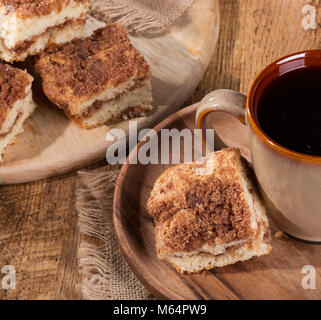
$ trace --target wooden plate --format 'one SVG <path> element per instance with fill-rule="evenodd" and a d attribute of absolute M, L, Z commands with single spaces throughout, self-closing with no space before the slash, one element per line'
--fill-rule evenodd
<path fill-rule="evenodd" d="M 285 237 L 276 240 L 273 236 L 277 230 L 271 222 L 273 251 L 270 255 L 238 263 L 232 266 L 205 271 L 200 274 L 190 275 L 183 275 L 177 272 L 166 263 L 157 259 L 154 244 L 154 224 L 146 209 L 146 204 L 155 180 L 170 165 L 131 165 L 127 163 L 122 168 L 116 187 L 114 199 L 114 225 L 119 244 L 127 261 L 136 275 L 148 289 L 152 293 L 159 298 L 172 299 L 320 299 L 321 281 L 321 246 L 308 244 Z M 228 140 L 242 148 L 244 154 L 250 155 L 246 143 L 246 130 L 236 125 L 233 118 L 222 114 L 216 116 L 216 131 L 224 141 Z M 195 110 L 198 105 L 193 105 L 178 112 L 166 119 L 154 129 L 158 132 L 163 128 L 169 129 L 176 128 L 180 130 L 186 128 L 194 129 Z M 302 273 L 302 268 L 307 265 L 314 265 L 316 272 L 316 290 L 303 289 L 302 280 L 306 275 Z M 139 143 L 137 149 L 141 147 L 143 143 Z"/>
<path fill-rule="evenodd" d="M 151 66 L 153 93 L 155 110 L 146 117 L 139 119 L 139 127 L 150 127 L 178 109 L 194 91 L 203 76 L 211 57 L 218 38 L 219 24 L 219 9 L 218 0 L 196 0 L 183 16 L 179 18 L 167 33 L 153 37 L 145 37 L 139 36 L 131 37 L 132 42 L 144 55 Z M 107 146 L 106 135 L 111 126 L 105 126 L 91 130 L 83 130 L 69 120 L 64 113 L 50 103 L 41 93 L 40 89 L 35 87 L 35 100 L 38 106 L 36 111 L 25 127 L 25 132 L 18 137 L 18 143 L 7 149 L 4 158 L 4 163 L 0 168 L 0 183 L 5 184 L 27 182 L 66 172 L 75 169 L 104 158 Z M 94 29 L 103 25 L 96 20 L 90 19 L 87 24 L 87 32 L 91 33 Z M 126 130 L 128 126 L 127 121 L 113 125 Z"/>

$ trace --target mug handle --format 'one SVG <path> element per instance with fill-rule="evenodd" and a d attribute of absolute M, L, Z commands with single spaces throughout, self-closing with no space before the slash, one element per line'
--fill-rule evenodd
<path fill-rule="evenodd" d="M 246 96 L 236 91 L 225 89 L 220 89 L 212 92 L 203 98 L 196 112 L 196 117 L 195 119 L 197 128 L 203 130 L 203 133 L 207 129 L 213 129 L 213 126 L 208 126 L 208 124 L 205 120 L 208 115 L 213 112 L 225 112 L 237 118 L 244 126 L 246 128 L 247 121 L 246 118 Z M 250 154 L 249 145 L 248 141 L 239 141 L 240 137 L 236 133 L 235 143 L 226 143 L 222 140 L 224 144 L 230 147 L 238 147 L 241 151 L 242 156 L 246 158 L 249 161 L 251 161 Z"/>

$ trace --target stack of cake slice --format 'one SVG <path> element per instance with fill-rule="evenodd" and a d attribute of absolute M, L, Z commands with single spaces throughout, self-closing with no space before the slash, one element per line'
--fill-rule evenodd
<path fill-rule="evenodd" d="M 0 59 L 8 62 L 23 61 L 29 56 L 35 56 L 35 69 L 42 80 L 42 87 L 45 94 L 54 104 L 63 109 L 68 116 L 84 128 L 88 129 L 98 127 L 113 119 L 121 117 L 126 118 L 144 115 L 145 111 L 149 109 L 152 98 L 151 93 L 151 78 L 150 69 L 144 58 L 132 45 L 124 28 L 117 24 L 112 24 L 93 33 L 91 37 L 83 38 L 87 12 L 91 0 L 0 0 Z M 0 156 L 7 145 L 14 141 L 15 136 L 20 133 L 24 122 L 34 111 L 35 105 L 32 99 L 31 84 L 34 78 L 25 71 L 0 62 L 0 71 L 1 75 L 0 84 Z"/>
<path fill-rule="evenodd" d="M 140 116 L 149 108 L 152 99 L 151 90 L 151 78 L 150 69 L 143 56 L 131 44 L 124 28 L 117 24 L 111 24 L 104 28 L 95 31 L 91 37 L 76 40 L 62 46 L 57 46 L 49 48 L 40 54 L 35 63 L 35 70 L 41 77 L 43 90 L 48 99 L 65 111 L 68 116 L 85 128 L 89 129 L 99 126 L 112 119 L 122 116 Z"/>

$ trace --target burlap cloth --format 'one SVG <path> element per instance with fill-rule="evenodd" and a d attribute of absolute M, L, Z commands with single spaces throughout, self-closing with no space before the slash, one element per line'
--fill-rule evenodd
<path fill-rule="evenodd" d="M 112 216 L 112 205 L 115 182 L 119 171 L 119 167 L 109 167 L 107 172 L 95 173 L 79 172 L 78 177 L 76 199 L 76 207 L 78 214 L 78 224 L 80 236 L 80 241 L 78 253 L 81 282 L 78 287 L 84 299 L 154 299 L 145 289 L 132 272 L 121 254 L 113 229 Z M 126 27 L 129 31 L 153 33 L 163 32 L 192 4 L 193 0 L 92 0 L 90 14 L 100 20 L 107 22 L 117 21 Z"/>
<path fill-rule="evenodd" d="M 117 177 L 119 171 L 118 167 L 109 167 L 107 172 L 98 173 L 78 172 L 78 176 L 76 198 L 76 209 L 78 213 L 78 226 L 80 237 L 80 242 L 78 252 L 79 266 L 79 270 L 81 281 L 78 287 L 84 299 L 98 300 L 130 300 L 153 299 L 132 272 L 122 255 L 114 234 L 112 218 L 112 209 L 114 188 Z"/>
<path fill-rule="evenodd" d="M 117 21 L 126 27 L 129 31 L 151 33 L 158 33 L 166 31 L 171 26 L 175 20 L 185 12 L 188 7 L 192 4 L 193 0 L 92 0 L 90 12 L 94 17 L 107 23 Z"/>

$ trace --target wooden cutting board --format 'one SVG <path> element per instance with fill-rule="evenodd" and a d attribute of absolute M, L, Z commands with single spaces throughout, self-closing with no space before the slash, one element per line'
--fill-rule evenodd
<path fill-rule="evenodd" d="M 175 23 L 167 33 L 153 37 L 131 36 L 132 43 L 143 53 L 152 69 L 153 102 L 154 110 L 147 116 L 139 119 L 139 128 L 150 127 L 178 109 L 193 92 L 202 78 L 209 62 L 218 38 L 219 26 L 219 0 L 195 0 L 192 6 Z M 17 143 L 7 149 L 4 158 L 4 162 L 0 167 L 0 184 L 7 184 L 27 182 L 63 173 L 86 165 L 104 158 L 107 147 L 106 134 L 111 127 L 121 128 L 127 130 L 128 122 L 123 122 L 90 130 L 81 129 L 67 118 L 64 113 L 49 102 L 38 87 L 34 86 L 34 98 L 37 104 L 37 110 L 25 126 L 25 132 L 18 137 Z M 91 17 L 87 24 L 87 32 L 91 33 L 94 29 L 104 25 Z"/>
<path fill-rule="evenodd" d="M 271 220 L 270 224 L 272 233 L 272 245 L 273 249 L 270 255 L 253 259 L 222 268 L 216 268 L 210 271 L 204 271 L 200 274 L 188 275 L 182 275 L 165 262 L 158 260 L 156 256 L 154 234 L 154 224 L 146 209 L 146 204 L 155 181 L 170 165 L 133 165 L 125 164 L 122 168 L 117 182 L 114 199 L 114 225 L 119 244 L 126 259 L 135 274 L 148 289 L 152 293 L 159 298 L 168 299 L 291 299 L 321 299 L 321 245 L 309 244 L 284 236 L 278 240 L 274 236 L 278 230 Z M 234 117 L 218 113 L 215 117 L 215 129 L 219 136 L 230 145 L 237 146 L 242 150 L 244 155 L 249 155 L 249 148 L 247 142 L 247 132 Z M 195 129 L 194 120 L 197 105 L 193 105 L 170 116 L 154 129 L 159 133 L 161 128 L 182 130 L 186 128 Z M 304 289 L 302 285 L 302 280 L 306 275 L 302 273 L 303 266 L 312 265 L 316 270 L 316 290 Z M 143 144 L 139 143 L 138 148 Z"/>

